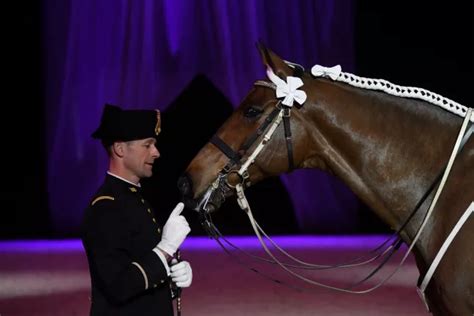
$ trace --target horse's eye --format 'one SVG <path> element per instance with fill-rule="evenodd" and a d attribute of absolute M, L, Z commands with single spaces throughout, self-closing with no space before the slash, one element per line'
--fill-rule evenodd
<path fill-rule="evenodd" d="M 250 118 L 259 116 L 263 111 L 262 109 L 255 107 L 252 106 L 252 107 L 247 108 L 244 113 L 244 116 Z"/>

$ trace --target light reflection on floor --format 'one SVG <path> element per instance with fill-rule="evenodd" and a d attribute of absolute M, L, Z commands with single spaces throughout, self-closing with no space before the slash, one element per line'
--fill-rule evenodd
<path fill-rule="evenodd" d="M 317 288 L 308 293 L 300 293 L 269 281 L 238 264 L 225 254 L 216 242 L 207 237 L 189 237 L 181 247 L 184 258 L 192 263 L 194 275 L 193 286 L 185 291 L 184 306 L 189 306 L 186 315 L 221 315 L 224 310 L 227 316 L 239 315 L 346 315 L 349 310 L 351 315 L 427 315 L 421 302 L 416 295 L 415 287 L 418 271 L 411 257 L 397 274 L 379 290 L 364 296 L 351 296 Z M 0 315 L 88 315 L 90 284 L 86 258 L 80 240 L 25 240 L 0 242 Z M 386 241 L 389 236 L 278 236 L 273 239 L 281 247 L 297 257 L 307 261 L 328 264 L 343 262 L 366 253 Z M 348 270 L 324 271 L 309 275 L 320 281 L 341 285 L 359 279 L 376 266 L 374 262 L 367 267 Z M 256 237 L 228 237 L 233 244 L 253 254 L 265 256 Z M 292 285 L 295 280 L 276 267 L 249 261 L 251 266 Z M 385 267 L 385 271 L 393 271 L 407 248 L 402 246 L 400 254 Z M 381 280 L 381 276 L 375 278 L 371 284 Z M 236 301 L 239 305 L 239 311 L 234 310 Z"/>

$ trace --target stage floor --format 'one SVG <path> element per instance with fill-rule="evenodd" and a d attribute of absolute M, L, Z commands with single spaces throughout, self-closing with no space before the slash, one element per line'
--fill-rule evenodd
<path fill-rule="evenodd" d="M 223 251 L 215 241 L 205 237 L 189 237 L 182 246 L 182 257 L 191 262 L 194 277 L 192 286 L 184 290 L 182 296 L 182 316 L 287 315 L 348 315 L 352 316 L 389 315 L 430 315 L 426 310 L 416 291 L 416 282 L 419 275 L 411 254 L 399 271 L 383 286 L 368 294 L 347 294 L 320 288 L 298 291 L 291 287 L 309 288 L 278 267 L 264 263 L 256 263 L 241 254 L 234 252 L 241 260 L 241 264 Z M 90 283 L 86 258 L 80 240 L 69 240 L 53 241 L 39 240 L 35 241 L 0 241 L 0 316 L 38 315 L 59 316 L 88 315 Z M 297 236 L 279 236 L 274 239 L 284 249 L 300 259 L 314 263 L 331 264 L 343 262 L 367 253 L 386 240 L 386 236 Z M 336 285 L 347 285 L 366 276 L 378 264 L 372 263 L 367 266 L 347 269 L 316 271 L 306 275 L 318 281 Z M 229 239 L 232 243 L 253 254 L 265 256 L 256 237 L 234 237 Z M 375 284 L 395 269 L 406 250 L 404 245 L 399 252 L 370 284 Z M 271 277 L 286 283 L 291 286 L 282 286 L 246 268 L 243 262 Z"/>

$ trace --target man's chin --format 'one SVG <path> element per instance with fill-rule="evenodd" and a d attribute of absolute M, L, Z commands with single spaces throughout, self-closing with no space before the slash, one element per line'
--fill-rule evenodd
<path fill-rule="evenodd" d="M 145 178 L 148 178 L 152 176 L 153 174 L 152 170 L 151 169 L 149 170 L 143 169 L 140 175 L 141 180 L 142 179 Z"/>
<path fill-rule="evenodd" d="M 146 166 L 143 171 L 143 177 L 146 177 L 147 178 L 152 176 L 153 174 L 153 170 L 151 165 L 146 165 Z"/>
<path fill-rule="evenodd" d="M 151 171 L 147 171 L 149 172 L 146 172 L 143 174 L 143 178 L 148 178 L 152 176 L 153 174 L 153 172 Z"/>

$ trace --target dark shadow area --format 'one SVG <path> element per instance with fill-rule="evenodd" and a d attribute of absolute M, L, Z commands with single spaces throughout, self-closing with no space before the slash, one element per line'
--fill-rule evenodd
<path fill-rule="evenodd" d="M 144 193 L 157 212 L 156 216 L 161 223 L 165 222 L 172 209 L 180 199 L 180 194 L 177 188 L 177 181 L 193 158 L 230 115 L 233 111 L 232 103 L 203 75 L 198 75 L 192 80 L 162 114 L 162 132 L 158 138 L 158 146 L 161 156 L 154 167 L 154 174 L 151 178 L 143 180 Z M 289 234 L 297 232 L 297 226 L 291 201 L 285 188 L 279 178 L 272 178 L 257 184 L 246 191 L 255 216 L 265 230 L 270 234 Z M 234 198 L 230 198 L 223 205 L 220 210 L 213 215 L 214 222 L 223 234 L 232 235 L 251 234 L 252 230 L 246 215 L 238 206 Z M 191 210 L 185 210 L 184 214 L 190 223 L 193 235 L 201 235 L 205 234 L 200 225 L 197 213 Z"/>
<path fill-rule="evenodd" d="M 47 204 L 46 179 L 45 120 L 41 74 L 41 27 L 40 2 L 33 1 L 30 5 L 9 3 L 5 10 L 10 13 L 4 15 L 2 36 L 3 47 L 2 51 L 4 61 L 2 69 L 3 82 L 1 115 L 2 119 L 1 129 L 2 141 L 2 188 L 0 192 L 1 209 L 0 214 L 0 239 L 19 238 L 30 238 L 50 236 L 50 222 Z"/>
<path fill-rule="evenodd" d="M 441 2 L 411 2 L 393 3 L 370 1 L 357 1 L 355 32 L 356 71 L 358 75 L 389 80 L 396 84 L 415 86 L 433 91 L 467 106 L 472 106 L 474 99 L 471 92 L 472 86 L 473 58 L 473 1 L 461 2 L 451 5 Z"/>

